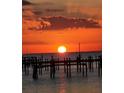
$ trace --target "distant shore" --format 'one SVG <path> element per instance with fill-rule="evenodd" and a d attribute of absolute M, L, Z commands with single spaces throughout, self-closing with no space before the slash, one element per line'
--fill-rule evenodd
<path fill-rule="evenodd" d="M 52 54 L 60 54 L 57 52 L 53 52 L 55 53 L 25 53 L 21 55 L 39 55 Z M 102 53 L 102 51 L 86 51 L 88 52 L 83 51 L 79 53 Z M 80 52 L 66 52 L 65 54 L 78 53 Z"/>

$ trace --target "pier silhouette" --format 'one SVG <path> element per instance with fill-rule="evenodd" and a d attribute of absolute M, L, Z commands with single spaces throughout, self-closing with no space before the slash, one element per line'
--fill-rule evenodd
<path fill-rule="evenodd" d="M 102 75 L 102 57 L 101 55 L 99 56 L 94 56 L 96 57 L 89 56 L 86 58 L 80 57 L 82 56 L 77 56 L 77 58 L 76 59 L 72 59 L 68 57 L 67 57 L 62 60 L 58 59 L 60 58 L 55 59 L 54 56 L 51 56 L 51 59 L 47 60 L 49 59 L 43 58 L 43 56 L 39 57 L 34 56 L 30 57 L 22 57 L 22 70 L 24 74 L 25 75 L 29 75 L 29 70 L 30 72 L 29 68 L 31 68 L 33 73 L 32 74 L 32 78 L 35 80 L 37 80 L 39 75 L 42 75 L 43 71 L 49 71 L 50 78 L 53 79 L 54 79 L 56 75 L 56 71 L 59 70 L 60 66 L 61 67 L 65 68 L 63 69 L 65 74 L 67 78 L 71 78 L 73 76 L 70 74 L 74 73 L 72 71 L 72 69 L 76 69 L 71 67 L 74 66 L 75 66 L 77 71 L 77 73 L 81 73 L 83 77 L 88 77 L 88 73 L 93 73 L 95 68 L 98 74 L 98 77 L 101 77 Z"/>

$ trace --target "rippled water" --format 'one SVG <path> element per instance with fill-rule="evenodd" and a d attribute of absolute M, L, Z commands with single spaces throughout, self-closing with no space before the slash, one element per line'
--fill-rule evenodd
<path fill-rule="evenodd" d="M 97 69 L 96 68 L 94 72 L 88 72 L 88 77 L 84 77 L 83 78 L 82 73 L 76 71 L 76 67 L 72 67 L 73 70 L 70 72 L 72 72 L 72 76 L 71 78 L 67 78 L 65 73 L 64 72 L 63 67 L 61 67 L 60 70 L 57 71 L 55 77 L 55 79 L 51 79 L 49 73 L 49 71 L 44 71 L 42 75 L 43 76 L 39 75 L 39 79 L 36 81 L 35 82 L 32 78 L 32 69 L 30 69 L 30 74 L 29 76 L 25 76 L 23 73 L 22 78 L 22 86 L 23 90 L 22 88 L 23 93 L 102 93 L 102 78 L 100 77 L 98 77 Z"/>

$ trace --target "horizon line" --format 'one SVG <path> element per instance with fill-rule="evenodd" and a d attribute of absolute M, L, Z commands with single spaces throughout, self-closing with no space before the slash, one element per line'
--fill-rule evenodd
<path fill-rule="evenodd" d="M 22 52 L 22 55 L 29 55 L 42 54 L 57 54 L 55 53 L 61 54 L 57 52 L 47 52 L 45 53 L 25 53 L 23 54 Z M 97 52 L 102 52 L 102 50 L 98 51 L 80 51 L 80 53 L 86 53 Z M 64 54 L 69 53 L 79 53 L 78 51 L 76 52 L 67 52 Z"/>

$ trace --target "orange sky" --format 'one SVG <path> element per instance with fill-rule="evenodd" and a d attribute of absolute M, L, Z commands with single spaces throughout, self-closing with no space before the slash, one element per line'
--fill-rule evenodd
<path fill-rule="evenodd" d="M 75 26 L 72 28 L 68 28 L 60 30 L 44 30 L 46 31 L 40 30 L 29 30 L 29 28 L 31 28 L 41 26 L 41 21 L 37 21 L 38 17 L 45 16 L 57 16 L 61 14 L 61 16 L 68 17 L 73 17 L 77 18 L 79 17 L 85 19 L 91 19 L 97 21 L 101 26 L 102 24 L 102 17 L 101 0 L 78 0 L 69 0 L 66 3 L 67 0 L 62 0 L 60 4 L 60 0 L 56 0 L 57 4 L 54 2 L 53 1 L 53 5 L 47 5 L 46 7 L 45 3 L 43 3 L 41 2 L 42 5 L 36 6 L 31 5 L 27 6 L 23 6 L 23 9 L 26 11 L 23 11 L 23 20 L 22 26 L 23 24 L 22 33 L 22 52 L 23 54 L 30 53 L 42 53 L 57 52 L 58 47 L 62 45 L 63 45 L 67 48 L 67 52 L 77 52 L 78 50 L 78 43 L 80 42 L 81 45 L 80 50 L 83 51 L 87 52 L 88 51 L 101 51 L 102 49 L 102 28 L 91 28 L 93 27 L 87 28 L 75 28 Z M 48 9 L 59 9 L 60 7 L 64 9 L 64 12 L 50 12 L 44 10 Z M 46 26 L 53 24 L 48 21 L 44 21 Z M 35 1 L 38 2 L 41 0 L 31 0 L 33 2 Z M 37 12 L 39 12 L 39 14 L 34 13 L 34 11 Z M 51 2 L 51 0 L 46 0 L 48 1 L 46 2 Z M 40 13 L 39 11 L 41 11 L 41 15 Z"/>
<path fill-rule="evenodd" d="M 43 53 L 53 52 L 57 52 L 57 50 L 58 46 L 63 45 L 67 47 L 67 52 L 73 52 L 78 51 L 78 44 L 80 41 L 81 45 L 81 51 L 101 51 L 102 47 L 102 32 L 100 28 L 98 29 L 96 28 L 92 29 L 94 28 L 88 29 L 83 29 L 79 28 L 81 29 L 71 29 L 56 31 L 43 31 L 45 32 L 41 31 L 34 32 L 29 31 L 28 33 L 24 33 L 23 36 L 23 54 L 26 53 L 38 53 L 45 52 Z"/>

